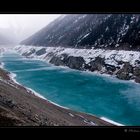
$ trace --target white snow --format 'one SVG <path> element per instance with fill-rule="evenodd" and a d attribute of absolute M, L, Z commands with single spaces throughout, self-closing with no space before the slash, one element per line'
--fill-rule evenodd
<path fill-rule="evenodd" d="M 93 126 L 97 126 L 97 124 L 93 123 L 95 122 L 89 121 L 85 119 L 83 122 Z"/>
<path fill-rule="evenodd" d="M 108 25 L 105 30 L 106 31 L 110 30 L 109 29 Z"/>
<path fill-rule="evenodd" d="M 11 71 L 9 75 L 12 80 L 13 81 L 15 81 L 13 82 L 17 84 L 20 85 L 16 80 L 15 77 L 16 79 L 16 74 L 15 73 L 11 73 Z"/>
<path fill-rule="evenodd" d="M 135 66 L 135 61 L 138 60 L 140 61 L 140 52 L 134 51 L 117 50 L 113 50 L 97 49 L 76 49 L 72 48 L 54 47 L 45 47 L 39 46 L 41 47 L 31 46 L 24 46 L 19 45 L 14 48 L 21 54 L 32 51 L 31 50 L 31 49 L 35 49 L 37 51 L 43 48 L 47 49 L 46 50 L 46 53 L 42 55 L 38 56 L 34 53 L 29 56 L 30 58 L 34 58 L 44 60 L 48 62 L 54 56 L 50 56 L 47 54 L 52 53 L 57 56 L 61 56 L 62 54 L 66 54 L 70 56 L 80 57 L 80 56 L 84 58 L 85 62 L 88 63 L 92 60 L 90 59 L 94 60 L 97 57 L 105 58 L 106 65 L 107 64 L 108 64 L 112 65 L 117 66 L 117 61 L 129 62 L 132 66 Z"/>
<path fill-rule="evenodd" d="M 70 113 L 68 114 L 72 117 L 74 117 L 74 115 Z"/>
<path fill-rule="evenodd" d="M 113 121 L 104 117 L 99 118 L 115 125 L 120 126 L 124 126 L 124 125 Z"/>
<path fill-rule="evenodd" d="M 4 63 L 2 62 L 1 61 L 0 68 L 4 68 Z"/>
<path fill-rule="evenodd" d="M 82 37 L 82 39 L 86 38 L 90 33 L 88 33 Z"/>

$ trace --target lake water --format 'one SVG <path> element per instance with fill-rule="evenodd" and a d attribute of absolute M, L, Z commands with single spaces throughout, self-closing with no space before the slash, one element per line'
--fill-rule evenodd
<path fill-rule="evenodd" d="M 136 84 L 131 82 L 127 82 L 106 76 L 102 76 L 95 74 L 73 70 L 67 68 L 57 67 L 42 61 L 36 60 L 26 59 L 18 54 L 12 53 L 5 53 L 0 59 L 1 62 L 4 62 L 4 68 L 11 72 L 16 73 L 16 80 L 23 85 L 27 87 L 31 88 L 49 100 L 62 106 L 67 107 L 74 110 L 93 114 L 99 117 L 104 117 L 122 124 L 127 125 L 140 125 L 140 84 Z"/>

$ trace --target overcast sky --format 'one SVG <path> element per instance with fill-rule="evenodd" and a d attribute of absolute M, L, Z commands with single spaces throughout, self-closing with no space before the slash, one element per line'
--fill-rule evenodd
<path fill-rule="evenodd" d="M 39 30 L 55 19 L 61 15 L 59 14 L 0 14 L 0 33 L 5 31 L 6 34 L 13 34 L 19 41 L 23 40 Z"/>

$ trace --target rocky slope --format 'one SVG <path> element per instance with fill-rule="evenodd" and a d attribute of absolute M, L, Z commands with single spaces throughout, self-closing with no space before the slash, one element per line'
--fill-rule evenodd
<path fill-rule="evenodd" d="M 9 76 L 10 73 L 0 68 L 0 127 L 9 126 L 113 126 L 113 124 L 109 123 L 94 116 L 78 112 L 73 111 L 68 109 L 65 109 L 55 105 L 48 101 L 39 97 L 35 96 L 33 92 L 20 85 L 16 84 Z"/>

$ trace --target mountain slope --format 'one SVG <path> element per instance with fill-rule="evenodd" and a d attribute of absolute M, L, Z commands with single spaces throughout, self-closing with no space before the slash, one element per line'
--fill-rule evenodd
<path fill-rule="evenodd" d="M 60 17 L 38 32 L 29 38 L 21 42 L 21 44 L 29 45 L 42 46 L 56 46 L 54 47 L 60 46 L 64 47 L 81 48 L 90 48 L 94 47 L 95 49 L 97 48 L 114 49 L 131 50 L 135 50 L 139 51 L 140 49 L 140 15 L 132 14 L 75 14 L 71 15 L 67 15 L 63 17 Z"/>

